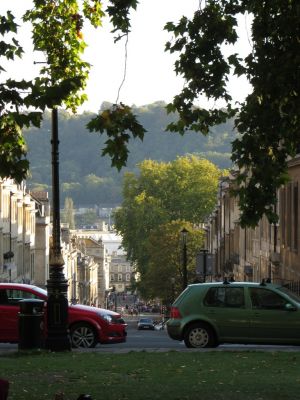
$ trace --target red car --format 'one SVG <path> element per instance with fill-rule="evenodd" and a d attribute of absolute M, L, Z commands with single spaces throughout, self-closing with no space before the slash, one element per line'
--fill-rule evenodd
<path fill-rule="evenodd" d="M 69 306 L 68 319 L 71 342 L 73 347 L 79 347 L 90 348 L 94 347 L 99 343 L 118 343 L 126 341 L 126 324 L 120 314 L 109 310 L 77 304 Z M 32 285 L 13 283 L 0 283 L 0 342 L 18 343 L 19 339 L 19 318 L 18 314 L 20 310 L 19 301 L 25 299 L 37 299 L 47 301 L 47 291 L 38 287 Z"/>

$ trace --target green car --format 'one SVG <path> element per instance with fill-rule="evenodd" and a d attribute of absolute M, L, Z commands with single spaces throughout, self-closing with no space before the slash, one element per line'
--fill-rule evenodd
<path fill-rule="evenodd" d="M 256 344 L 300 344 L 300 298 L 283 286 L 269 283 L 231 282 L 220 282 L 204 283 L 189 285 L 172 304 L 170 318 L 167 322 L 167 333 L 173 340 L 184 341 L 187 348 L 194 348 L 215 347 L 223 343 Z"/>

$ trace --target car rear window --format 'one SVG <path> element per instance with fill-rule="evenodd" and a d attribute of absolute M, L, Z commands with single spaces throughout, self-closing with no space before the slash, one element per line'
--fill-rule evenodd
<path fill-rule="evenodd" d="M 185 290 L 181 292 L 177 298 L 175 300 L 173 304 L 179 304 L 186 296 L 190 291 L 194 289 L 197 285 L 190 285 L 192 286 L 188 286 Z"/>

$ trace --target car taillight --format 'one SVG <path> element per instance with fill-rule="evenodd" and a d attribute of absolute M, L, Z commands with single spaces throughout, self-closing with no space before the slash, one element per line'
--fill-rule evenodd
<path fill-rule="evenodd" d="M 181 319 L 181 315 L 178 308 L 176 307 L 171 307 L 171 310 L 170 317 L 174 319 Z"/>

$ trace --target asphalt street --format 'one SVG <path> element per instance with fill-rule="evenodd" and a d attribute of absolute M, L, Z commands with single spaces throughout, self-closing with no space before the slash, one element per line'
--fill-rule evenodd
<path fill-rule="evenodd" d="M 132 351 L 143 351 L 156 352 L 175 351 L 190 352 L 225 351 L 275 351 L 298 352 L 300 351 L 300 346 L 289 346 L 267 345 L 230 345 L 232 344 L 220 345 L 219 347 L 210 349 L 187 349 L 183 342 L 175 341 L 169 338 L 166 330 L 157 330 L 153 331 L 147 330 L 137 330 L 136 321 L 130 321 L 128 325 L 128 333 L 126 343 L 98 345 L 93 349 L 73 349 L 73 351 L 80 352 L 92 352 L 92 351 L 109 353 L 113 352 L 122 353 L 126 353 Z M 18 351 L 18 346 L 15 344 L 8 344 L 0 343 L 0 356 L 9 353 Z"/>

